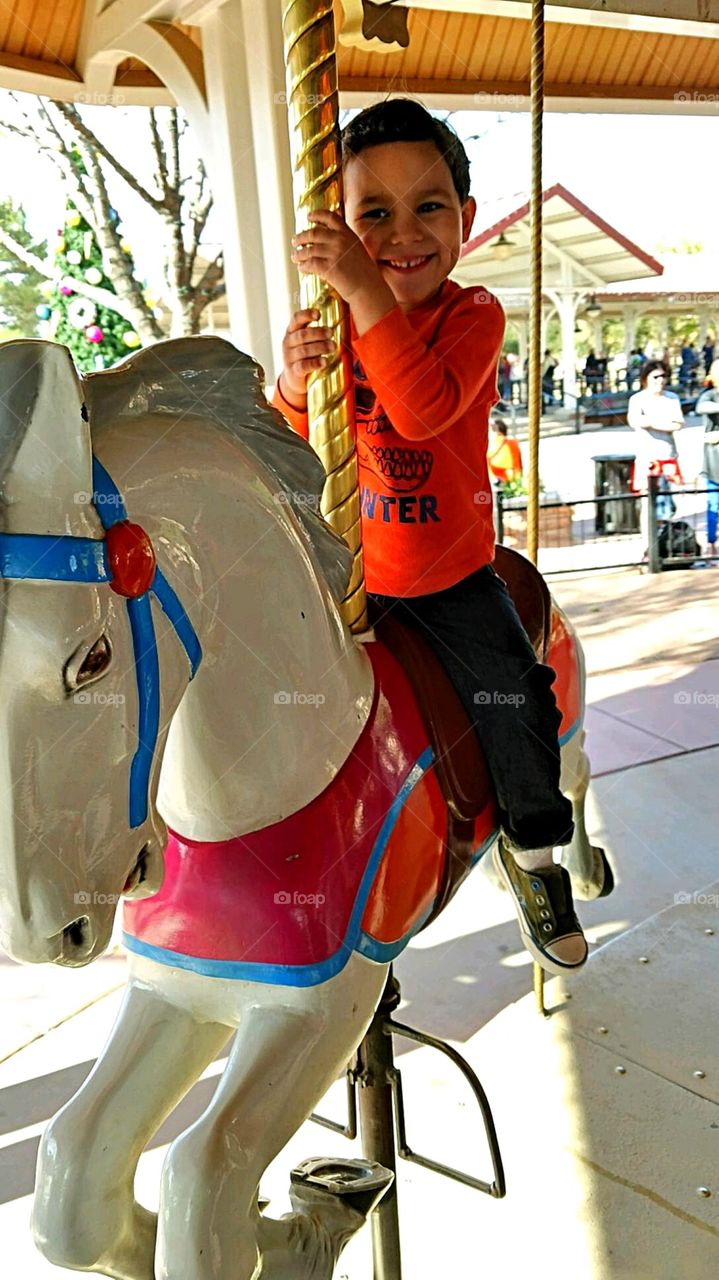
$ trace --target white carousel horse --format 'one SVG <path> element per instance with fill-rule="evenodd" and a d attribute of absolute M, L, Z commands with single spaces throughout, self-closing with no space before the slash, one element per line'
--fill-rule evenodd
<path fill-rule="evenodd" d="M 363 1220 L 360 1200 L 315 1193 L 311 1182 L 295 1186 L 293 1215 L 274 1221 L 258 1207 L 258 1180 L 354 1053 L 382 994 L 390 962 L 431 914 L 440 892 L 447 826 L 446 804 L 434 773 L 432 747 L 405 674 L 383 644 L 353 640 L 337 612 L 349 565 L 346 549 L 315 513 L 324 475 L 314 454 L 267 404 L 256 363 L 219 338 L 162 343 L 106 372 L 79 380 L 65 348 L 46 342 L 13 342 L 0 349 L 0 691 L 0 937 L 18 960 L 83 966 L 101 953 L 110 940 L 116 901 L 124 893 L 130 983 L 108 1044 L 83 1088 L 49 1125 L 41 1145 L 34 1216 L 35 1241 L 54 1264 L 127 1280 L 330 1280 L 341 1247 Z M 567 856 L 585 897 L 607 892 L 606 863 L 586 840 L 582 812 L 587 782 L 576 640 L 557 612 L 553 620 L 573 673 L 564 683 L 575 703 L 563 750 L 563 785 L 574 800 L 577 836 Z M 135 1203 L 132 1180 L 144 1145 L 234 1033 L 228 1062 L 208 1110 L 168 1149 L 157 1217 Z M 475 820 L 473 863 L 492 845 L 495 827 L 491 799 Z"/>

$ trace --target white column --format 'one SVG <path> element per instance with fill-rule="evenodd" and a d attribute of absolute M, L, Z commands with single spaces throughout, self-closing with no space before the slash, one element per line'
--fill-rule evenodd
<path fill-rule="evenodd" d="M 631 306 L 624 306 L 622 312 L 625 330 L 625 353 L 628 366 L 631 353 L 636 344 L 636 309 Z"/>
<path fill-rule="evenodd" d="M 528 355 L 528 320 L 525 315 L 515 321 L 518 337 L 518 351 L 520 366 L 524 377 L 524 363 Z"/>
<path fill-rule="evenodd" d="M 267 293 L 262 219 L 268 212 L 264 200 L 261 213 L 256 171 L 251 97 L 270 73 L 263 63 L 258 67 L 253 54 L 254 33 L 244 26 L 242 0 L 228 0 L 202 24 L 203 44 L 212 149 L 208 159 L 212 189 L 216 201 L 222 237 L 231 332 L 233 341 L 262 365 L 269 382 L 274 374 L 273 340 Z M 254 69 L 250 82 L 250 65 Z"/>
<path fill-rule="evenodd" d="M 558 308 L 561 330 L 561 357 L 564 380 L 565 393 L 573 399 L 577 394 L 575 337 L 574 328 L 576 316 L 575 298 L 573 293 L 562 293 L 558 300 Z"/>
<path fill-rule="evenodd" d="M 290 240 L 295 228 L 294 206 L 282 26 L 283 0 L 243 0 L 245 30 L 251 34 L 250 60 L 252 129 L 254 141 L 254 159 L 262 212 L 261 226 L 267 299 L 274 364 L 266 367 L 267 380 L 274 382 L 281 368 L 282 340 L 292 312 L 299 308 L 299 274 L 290 257 L 291 247 Z"/>

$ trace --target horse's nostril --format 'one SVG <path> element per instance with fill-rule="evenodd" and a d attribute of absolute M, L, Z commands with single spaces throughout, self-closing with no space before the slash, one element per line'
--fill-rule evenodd
<path fill-rule="evenodd" d="M 83 950 L 87 949 L 90 931 L 90 922 L 88 916 L 83 916 L 72 922 L 63 929 L 63 941 L 67 946 L 68 949 Z"/>

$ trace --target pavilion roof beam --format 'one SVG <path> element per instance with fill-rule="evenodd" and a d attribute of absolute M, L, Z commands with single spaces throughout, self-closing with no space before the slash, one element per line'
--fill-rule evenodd
<path fill-rule="evenodd" d="M 577 287 L 581 287 L 586 282 L 580 278 L 585 277 L 587 283 L 598 288 L 603 288 L 607 287 L 607 281 L 596 273 L 589 267 L 545 237 L 542 248 L 555 257 L 560 264 L 570 268 L 573 274 L 579 277 Z M 508 230 L 510 234 L 515 230 L 523 237 L 525 245 L 529 248 L 529 230 L 525 222 L 521 220 L 513 224 Z"/>
<path fill-rule="evenodd" d="M 114 50 L 121 46 L 123 38 L 131 31 L 140 25 L 151 20 L 173 21 L 176 4 L 169 0 L 116 0 L 110 7 L 94 16 L 87 33 L 85 53 L 86 58 L 91 59 L 100 56 L 108 50 Z M 90 7 L 94 0 L 90 0 L 86 7 Z"/>

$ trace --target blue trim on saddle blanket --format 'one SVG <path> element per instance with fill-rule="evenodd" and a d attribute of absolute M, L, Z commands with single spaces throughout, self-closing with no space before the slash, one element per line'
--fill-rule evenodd
<path fill-rule="evenodd" d="M 405 948 L 416 934 L 420 931 L 431 914 L 434 904 L 432 904 L 423 914 L 410 931 L 398 940 L 388 943 L 383 943 L 363 932 L 357 949 L 359 953 L 370 959 L 379 963 L 391 963 Z M 482 857 L 486 855 L 501 832 L 497 827 L 482 843 L 475 851 L 472 857 L 469 871 L 473 870 Z"/>
<path fill-rule="evenodd" d="M 572 738 L 583 725 L 586 711 L 585 699 L 586 695 L 586 668 L 583 650 L 578 640 L 574 647 L 577 661 L 579 697 L 579 716 L 567 731 L 559 735 L 559 746 L 562 747 Z"/>
<path fill-rule="evenodd" d="M 123 942 L 128 950 L 162 964 L 187 970 L 204 976 L 300 987 L 318 985 L 337 975 L 345 966 L 354 951 L 361 951 L 363 935 L 361 922 L 372 885 L 390 837 L 405 803 L 434 761 L 432 748 L 428 746 L 409 771 L 383 822 L 360 883 L 345 938 L 335 953 L 317 964 L 301 965 L 265 964 L 229 961 L 190 956 L 146 943 L 127 933 L 123 933 Z M 411 932 L 420 928 L 422 919 Z M 401 950 L 401 944 L 394 944 Z"/>
<path fill-rule="evenodd" d="M 581 728 L 583 721 L 583 709 L 580 715 L 570 728 L 560 735 L 558 740 L 560 748 L 566 744 L 576 733 Z"/>

